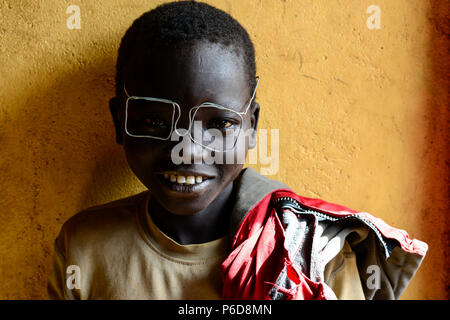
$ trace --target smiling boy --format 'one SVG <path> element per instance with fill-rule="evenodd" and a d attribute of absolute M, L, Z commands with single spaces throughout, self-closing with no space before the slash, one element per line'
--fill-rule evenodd
<path fill-rule="evenodd" d="M 116 95 L 109 103 L 116 130 L 116 141 L 123 146 L 130 168 L 149 191 L 122 200 L 88 209 L 75 215 L 65 223 L 55 243 L 54 268 L 49 280 L 48 291 L 50 298 L 65 299 L 334 299 L 398 298 L 421 263 L 427 248 L 423 242 L 409 239 L 402 230 L 393 229 L 372 216 L 320 200 L 300 197 L 282 183 L 265 178 L 237 161 L 204 162 L 208 152 L 218 159 L 235 159 L 255 146 L 260 105 L 254 100 L 258 82 L 253 44 L 244 28 L 228 14 L 203 3 L 191 2 L 176 2 L 160 6 L 137 19 L 122 38 L 117 62 Z M 80 267 L 80 282 L 74 287 L 68 286 L 66 270 L 71 264 Z M 379 287 L 368 285 L 367 267 L 375 264 L 381 268 Z M 180 165 L 174 156 L 182 156 L 184 160 Z M 181 154 L 174 151 L 181 143 Z"/>
<path fill-rule="evenodd" d="M 180 243 L 201 243 L 216 239 L 228 233 L 226 220 L 229 216 L 233 185 L 242 168 L 242 164 L 195 164 L 194 159 L 202 156 L 203 149 L 191 144 L 182 150 L 183 156 L 192 159 L 191 164 L 175 165 L 172 160 L 172 149 L 178 142 L 136 138 L 123 133 L 121 106 L 112 104 L 113 114 L 116 118 L 119 136 L 123 135 L 123 145 L 130 167 L 143 184 L 152 192 L 150 205 L 152 209 L 152 217 L 157 225 L 172 238 Z M 188 118 L 189 108 L 210 101 L 226 106 L 239 112 L 247 106 L 253 90 L 249 85 L 249 73 L 242 58 L 230 49 L 221 44 L 213 43 L 202 40 L 196 40 L 177 49 L 160 49 L 146 57 L 132 59 L 138 66 L 125 66 L 124 80 L 128 94 L 135 96 L 160 97 L 169 97 L 180 105 L 182 112 L 177 125 L 182 128 L 188 128 L 190 124 Z M 245 130 L 256 125 L 257 104 L 253 104 L 243 119 L 241 129 Z M 204 120 L 208 126 L 220 127 L 221 123 L 210 123 L 221 121 L 226 123 L 222 110 L 208 111 L 209 118 Z M 195 178 L 202 181 L 190 184 L 187 180 Z M 170 181 L 171 176 L 177 182 Z M 172 109 L 167 104 L 166 109 Z M 172 127 L 168 122 L 166 127 Z"/>

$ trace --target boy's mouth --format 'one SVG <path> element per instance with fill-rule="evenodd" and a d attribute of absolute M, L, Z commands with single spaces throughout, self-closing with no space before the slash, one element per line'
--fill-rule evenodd
<path fill-rule="evenodd" d="M 209 177 L 200 175 L 188 175 L 182 174 L 175 172 L 165 172 L 160 174 L 164 177 L 164 179 L 169 181 L 172 183 L 176 183 L 182 185 L 192 185 L 199 184 L 208 179 L 209 179 Z"/>
<path fill-rule="evenodd" d="M 156 173 L 162 185 L 169 190 L 166 191 L 172 192 L 176 192 L 178 195 L 191 196 L 197 197 L 204 193 L 209 187 L 211 182 L 214 178 L 213 176 L 208 176 L 197 173 L 189 172 L 167 171 L 159 172 Z"/>

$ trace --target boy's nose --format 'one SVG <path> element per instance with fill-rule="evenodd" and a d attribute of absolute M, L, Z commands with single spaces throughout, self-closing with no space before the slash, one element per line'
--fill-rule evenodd
<path fill-rule="evenodd" d="M 186 129 L 188 126 L 185 128 L 177 128 L 172 134 L 171 155 L 171 159 L 174 164 L 184 164 L 203 163 L 203 147 L 197 143 L 191 140 L 188 130 Z"/>

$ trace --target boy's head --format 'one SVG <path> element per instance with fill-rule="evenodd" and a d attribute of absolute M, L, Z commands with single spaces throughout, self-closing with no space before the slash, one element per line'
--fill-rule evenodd
<path fill-rule="evenodd" d="M 176 165 L 171 157 L 173 148 L 181 142 L 163 139 L 155 133 L 156 129 L 174 134 L 174 123 L 177 130 L 188 129 L 193 122 L 190 116 L 194 115 L 201 121 L 203 126 L 222 132 L 234 128 L 240 128 L 241 132 L 253 132 L 245 144 L 244 153 L 255 145 L 255 133 L 260 107 L 252 98 L 256 83 L 256 73 L 254 47 L 245 29 L 227 13 L 203 3 L 183 1 L 166 4 L 144 14 L 133 23 L 122 39 L 117 60 L 116 95 L 110 102 L 110 108 L 115 122 L 117 142 L 123 144 L 130 167 L 143 184 L 150 189 L 155 199 L 167 210 L 175 214 L 193 214 L 207 207 L 240 173 L 243 164 L 198 163 L 193 161 Z M 202 158 L 202 153 L 205 149 L 193 143 L 191 148 L 182 148 L 183 158 Z M 150 133 L 142 136 L 130 134 L 133 125 L 142 133 Z M 215 108 L 203 107 L 206 102 L 215 104 Z M 225 158 L 227 153 L 235 150 L 219 152 Z M 162 99 L 178 104 L 164 103 Z M 198 110 L 191 108 L 202 105 Z M 134 97 L 146 97 L 143 99 L 134 99 Z M 219 106 L 225 106 L 229 111 Z"/>

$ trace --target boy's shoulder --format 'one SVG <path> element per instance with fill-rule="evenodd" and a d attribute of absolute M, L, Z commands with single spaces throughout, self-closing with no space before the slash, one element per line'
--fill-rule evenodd
<path fill-rule="evenodd" d="M 127 232 L 131 228 L 135 228 L 136 224 L 136 214 L 144 203 L 148 194 L 148 190 L 138 194 L 103 204 L 94 206 L 83 210 L 70 217 L 62 226 L 57 241 L 60 248 L 63 249 L 68 245 L 69 241 L 79 243 L 83 242 L 88 243 L 106 237 L 110 238 L 119 233 Z"/>

